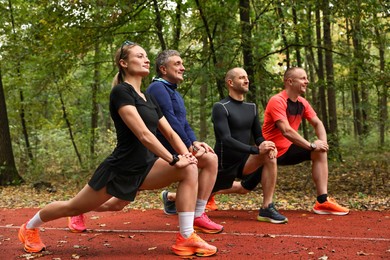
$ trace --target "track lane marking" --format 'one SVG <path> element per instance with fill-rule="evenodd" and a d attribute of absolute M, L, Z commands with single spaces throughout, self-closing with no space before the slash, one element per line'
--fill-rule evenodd
<path fill-rule="evenodd" d="M 267 234 L 251 233 L 223 232 L 215 235 L 221 235 L 244 236 L 253 236 L 266 238 L 271 237 L 269 238 L 279 237 L 294 238 L 317 239 L 324 239 L 345 240 L 350 240 L 373 241 L 381 241 L 390 242 L 390 238 L 372 237 L 349 237 L 327 236 L 307 235 L 285 234 Z M 177 231 L 151 230 L 135 230 L 125 229 L 119 230 L 111 229 L 113 230 L 107 229 L 88 229 L 87 233 L 168 233 L 172 233 L 176 235 Z M 41 227 L 42 229 L 49 230 L 58 230 L 69 231 L 69 228 L 61 228 Z M 0 226 L 0 228 L 11 229 L 19 229 L 21 226 Z"/>

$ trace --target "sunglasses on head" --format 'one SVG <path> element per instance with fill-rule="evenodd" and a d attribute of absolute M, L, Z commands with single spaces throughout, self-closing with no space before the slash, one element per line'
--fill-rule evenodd
<path fill-rule="evenodd" d="M 121 47 L 120 56 L 121 59 L 123 56 L 123 50 L 124 46 L 136 45 L 135 44 L 135 43 L 131 41 L 128 40 L 124 41 Z"/>

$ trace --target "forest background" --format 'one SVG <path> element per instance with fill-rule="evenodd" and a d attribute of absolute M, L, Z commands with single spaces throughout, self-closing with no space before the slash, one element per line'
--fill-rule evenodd
<path fill-rule="evenodd" d="M 115 131 L 108 112 L 108 97 L 116 70 L 112 54 L 127 40 L 136 42 L 146 49 L 152 64 L 159 51 L 166 49 L 180 50 L 186 68 L 185 79 L 179 89 L 185 100 L 189 121 L 199 139 L 214 146 L 214 134 L 210 115 L 212 105 L 227 94 L 224 85 L 224 76 L 227 70 L 236 66 L 243 67 L 248 73 L 251 82 L 247 100 L 257 104 L 261 116 L 269 98 L 282 89 L 282 75 L 287 67 L 302 66 L 308 73 L 310 83 L 306 97 L 313 105 L 326 128 L 331 149 L 329 156 L 329 192 L 345 205 L 355 209 L 389 209 L 389 108 L 388 91 L 390 84 L 389 64 L 390 4 L 384 0 L 331 1 L 297 0 L 286 1 L 276 0 L 225 0 L 203 1 L 198 0 L 86 1 L 78 0 L 40 1 L 0 0 L 0 207 L 13 207 L 42 206 L 50 200 L 69 198 L 86 183 L 94 169 L 115 147 Z M 289 209 L 308 208 L 313 202 L 315 190 L 311 180 L 309 163 L 288 167 L 280 167 L 276 196 L 277 206 Z M 261 198 L 261 187 L 239 199 L 232 195 L 218 197 L 221 208 L 256 208 Z M 133 207 L 159 207 L 157 191 L 143 192 Z M 305 122 L 299 132 L 309 141 L 315 138 L 310 126 Z M 143 83 L 144 90 L 155 75 L 153 65 L 150 75 Z"/>

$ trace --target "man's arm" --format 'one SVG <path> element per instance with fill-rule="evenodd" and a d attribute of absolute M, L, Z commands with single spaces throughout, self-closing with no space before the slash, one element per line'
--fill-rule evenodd
<path fill-rule="evenodd" d="M 314 127 L 318 140 L 314 141 L 317 147 L 317 148 L 313 149 L 310 142 L 304 138 L 296 131 L 290 126 L 288 121 L 284 119 L 276 121 L 276 125 L 281 132 L 283 136 L 289 140 L 296 145 L 304 148 L 308 150 L 318 150 L 327 151 L 328 149 L 326 133 L 324 126 L 320 119 L 316 116 L 308 120 L 313 127 Z"/>
<path fill-rule="evenodd" d="M 174 112 L 172 101 L 170 95 L 163 85 L 163 84 L 159 85 L 154 85 L 149 87 L 147 91 L 157 102 L 164 116 L 167 120 L 171 126 L 180 137 L 186 145 L 188 147 L 190 147 L 192 142 L 190 137 L 188 136 L 186 131 L 181 125 L 176 116 Z"/>
<path fill-rule="evenodd" d="M 309 122 L 313 127 L 315 131 L 317 138 L 322 141 L 327 142 L 327 136 L 325 128 L 321 120 L 316 116 L 315 117 L 308 120 Z"/>

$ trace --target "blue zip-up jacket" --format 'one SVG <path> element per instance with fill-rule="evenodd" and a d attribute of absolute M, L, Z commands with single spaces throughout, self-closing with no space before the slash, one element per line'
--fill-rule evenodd
<path fill-rule="evenodd" d="M 160 78 L 155 78 L 149 86 L 146 91 L 146 92 L 154 97 L 159 105 L 162 112 L 165 117 L 171 126 L 181 138 L 185 145 L 189 148 L 196 139 L 196 137 L 186 118 L 186 110 L 182 96 L 176 91 L 177 85 Z M 157 131 L 157 137 L 160 141 L 171 153 L 175 153 L 173 148 L 161 133 L 162 132 Z"/>

